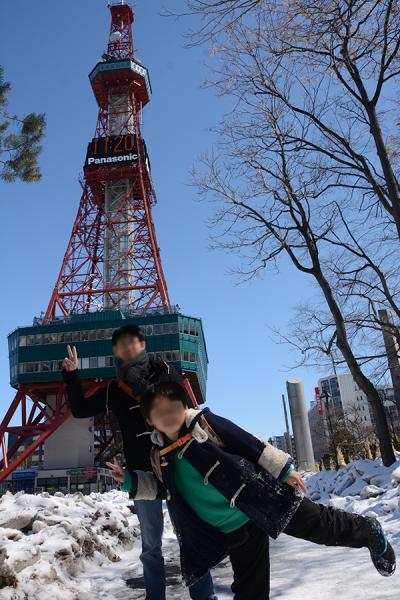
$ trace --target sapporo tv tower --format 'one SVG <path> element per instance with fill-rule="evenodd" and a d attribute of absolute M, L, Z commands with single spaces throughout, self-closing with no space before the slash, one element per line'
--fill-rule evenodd
<path fill-rule="evenodd" d="M 71 418 L 61 377 L 62 360 L 68 343 L 76 344 L 80 362 L 80 372 L 86 395 L 92 394 L 115 376 L 110 338 L 114 329 L 126 323 L 135 323 L 144 329 L 147 339 L 147 350 L 181 370 L 193 404 L 204 402 L 207 370 L 207 356 L 201 320 L 182 315 L 178 306 L 171 306 L 162 266 L 152 215 L 156 199 L 151 179 L 149 158 L 141 130 L 141 113 L 150 99 L 151 88 L 148 70 L 134 57 L 132 37 L 133 10 L 128 3 L 109 2 L 111 25 L 107 51 L 88 76 L 99 108 L 94 137 L 88 145 L 82 183 L 82 195 L 70 238 L 47 310 L 28 327 L 18 328 L 9 335 L 10 382 L 17 392 L 0 426 L 1 459 L 0 483 L 1 489 L 49 490 L 104 489 L 111 481 L 108 470 L 101 468 L 102 464 L 120 449 L 118 431 L 110 414 L 84 420 Z"/>

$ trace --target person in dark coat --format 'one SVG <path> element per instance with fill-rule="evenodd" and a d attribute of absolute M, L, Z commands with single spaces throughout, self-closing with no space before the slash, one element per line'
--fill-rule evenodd
<path fill-rule="evenodd" d="M 231 588 L 236 600 L 269 600 L 269 559 L 268 546 L 269 536 L 275 539 L 282 533 L 323 545 L 369 549 L 372 560 L 379 573 L 385 576 L 393 575 L 395 568 L 395 555 L 378 520 L 347 512 L 312 502 L 304 495 L 307 489 L 302 477 L 294 469 L 292 458 L 286 453 L 259 439 L 228 420 L 214 414 L 207 408 L 201 410 L 186 407 L 184 391 L 180 385 L 167 383 L 145 393 L 141 401 L 141 410 L 149 424 L 153 426 L 152 473 L 114 468 L 114 475 L 135 498 L 152 498 L 165 497 L 180 547 L 182 575 L 187 585 L 191 585 L 226 556 L 230 557 L 234 576 Z"/>
<path fill-rule="evenodd" d="M 152 385 L 172 382 L 179 385 L 183 383 L 181 375 L 171 365 L 150 357 L 146 351 L 145 337 L 139 327 L 132 325 L 126 325 L 114 331 L 112 338 L 112 345 L 116 366 L 116 378 L 109 381 L 105 387 L 88 397 L 84 396 L 78 372 L 78 357 L 76 348 L 68 346 L 68 356 L 64 359 L 62 373 L 72 414 L 75 418 L 86 418 L 112 411 L 117 419 L 121 433 L 127 471 L 139 470 L 151 474 L 150 448 L 151 449 L 150 431 L 139 408 L 141 396 Z M 142 562 L 147 600 L 164 600 L 166 587 L 164 561 L 162 554 L 163 513 L 161 499 L 143 499 L 135 498 L 135 507 L 141 529 L 142 551 L 140 558 Z M 215 598 L 211 576 L 208 572 L 190 588 L 190 597 L 194 600 L 206 598 L 211 600 Z M 185 404 L 191 404 L 188 396 L 185 391 Z M 115 467 L 115 463 L 105 463 L 110 467 Z"/>

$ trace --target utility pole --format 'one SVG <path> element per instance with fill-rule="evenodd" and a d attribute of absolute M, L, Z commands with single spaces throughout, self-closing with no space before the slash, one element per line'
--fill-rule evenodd
<path fill-rule="evenodd" d="M 285 394 L 282 394 L 282 401 L 285 419 L 285 422 L 286 428 L 284 436 L 286 443 L 286 450 L 289 454 L 293 455 L 293 450 L 291 436 L 290 432 L 288 415 L 285 398 Z"/>
<path fill-rule="evenodd" d="M 330 411 L 329 404 L 329 400 L 331 397 L 327 390 L 321 392 L 321 397 L 325 398 L 325 406 L 326 418 L 327 420 L 330 439 L 330 444 L 334 454 L 335 467 L 338 471 L 339 467 L 337 455 L 337 449 L 333 433 L 333 428 Z"/>

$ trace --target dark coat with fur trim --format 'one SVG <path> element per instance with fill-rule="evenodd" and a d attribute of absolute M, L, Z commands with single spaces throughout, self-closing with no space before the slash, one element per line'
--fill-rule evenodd
<path fill-rule="evenodd" d="M 179 436 L 192 432 L 193 438 L 181 448 L 158 459 L 160 447 L 164 445 L 164 436 L 156 430 L 152 435 L 153 447 L 152 458 L 154 474 L 133 471 L 129 472 L 131 496 L 137 499 L 153 499 L 157 497 L 166 497 L 170 516 L 180 545 L 182 574 L 188 586 L 192 584 L 227 555 L 226 536 L 216 528 L 200 519 L 176 490 L 173 464 L 175 451 L 181 452 L 193 467 L 203 475 L 205 485 L 209 482 L 242 511 L 249 516 L 257 526 L 274 539 L 285 529 L 301 502 L 303 494 L 279 480 L 292 463 L 291 457 L 247 432 L 228 420 L 212 413 L 207 407 L 203 411 L 192 409 L 187 410 L 188 416 Z"/>
<path fill-rule="evenodd" d="M 128 469 L 151 470 L 150 451 L 151 451 L 150 432 L 139 409 L 139 401 L 127 393 L 119 386 L 117 379 L 109 380 L 107 384 L 89 397 L 85 397 L 79 375 L 79 370 L 69 371 L 63 369 L 62 374 L 66 387 L 67 396 L 72 414 L 75 418 L 87 418 L 111 411 L 117 420 L 121 433 L 124 453 Z M 183 383 L 180 373 L 170 365 L 150 357 L 150 377 L 144 382 L 147 386 L 156 383 L 173 382 L 182 385 Z"/>

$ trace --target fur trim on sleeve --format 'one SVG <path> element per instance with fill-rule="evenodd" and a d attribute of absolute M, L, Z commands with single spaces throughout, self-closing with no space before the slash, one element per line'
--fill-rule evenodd
<path fill-rule="evenodd" d="M 139 500 L 155 500 L 158 496 L 158 486 L 157 481 L 155 475 L 151 472 L 141 471 L 137 470 L 135 472 L 137 476 L 137 481 L 136 492 L 134 489 L 134 499 Z"/>
<path fill-rule="evenodd" d="M 282 471 L 290 458 L 290 455 L 282 451 L 268 443 L 266 445 L 260 456 L 258 460 L 258 464 L 271 474 L 275 479 L 278 479 Z"/>

